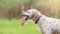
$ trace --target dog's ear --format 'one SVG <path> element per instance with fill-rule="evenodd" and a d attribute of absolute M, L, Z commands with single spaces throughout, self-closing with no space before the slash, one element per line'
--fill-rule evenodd
<path fill-rule="evenodd" d="M 25 11 L 21 11 L 21 16 L 28 16 L 29 14 Z"/>
<path fill-rule="evenodd" d="M 34 20 L 37 18 L 38 14 L 36 12 L 34 15 L 33 14 L 31 18 Z"/>

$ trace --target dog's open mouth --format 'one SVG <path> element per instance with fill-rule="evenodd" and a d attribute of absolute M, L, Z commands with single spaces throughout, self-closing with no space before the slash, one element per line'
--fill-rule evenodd
<path fill-rule="evenodd" d="M 29 16 L 24 16 L 22 20 L 22 25 L 24 25 L 24 23 L 28 20 Z"/>

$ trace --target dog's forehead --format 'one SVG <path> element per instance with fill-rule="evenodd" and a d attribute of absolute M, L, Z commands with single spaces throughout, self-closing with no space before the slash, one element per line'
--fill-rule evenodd
<path fill-rule="evenodd" d="M 27 10 L 28 13 L 32 13 L 34 11 L 30 10 Z"/>
<path fill-rule="evenodd" d="M 35 9 L 30 9 L 26 11 L 32 13 L 38 11 Z"/>

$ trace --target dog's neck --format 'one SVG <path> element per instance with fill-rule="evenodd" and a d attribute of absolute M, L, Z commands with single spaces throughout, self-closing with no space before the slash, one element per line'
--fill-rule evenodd
<path fill-rule="evenodd" d="M 36 13 L 35 15 L 34 13 L 33 19 L 35 23 L 36 25 L 41 17 L 41 14 L 40 13 Z"/>
<path fill-rule="evenodd" d="M 39 20 L 41 17 L 42 16 L 38 16 L 36 20 L 35 18 L 35 24 L 37 24 Z"/>

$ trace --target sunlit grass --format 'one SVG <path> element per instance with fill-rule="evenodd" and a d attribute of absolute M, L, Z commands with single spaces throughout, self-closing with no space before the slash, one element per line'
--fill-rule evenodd
<path fill-rule="evenodd" d="M 36 26 L 35 25 L 33 21 L 29 20 L 23 25 L 25 26 L 21 26 L 21 20 L 19 19 L 20 20 L 12 19 L 12 20 L 0 19 L 0 34 L 39 34 L 39 31 L 38 31 Z"/>

